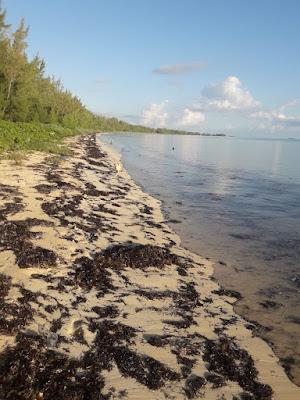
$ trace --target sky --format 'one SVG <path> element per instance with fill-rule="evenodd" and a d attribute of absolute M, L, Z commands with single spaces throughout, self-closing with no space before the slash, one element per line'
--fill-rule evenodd
<path fill-rule="evenodd" d="M 88 108 L 98 114 L 117 117 L 133 123 L 140 123 L 148 126 L 177 128 L 193 131 L 261 135 L 300 136 L 300 1 L 296 0 L 150 0 L 2 0 L 3 6 L 7 11 L 7 21 L 16 27 L 22 16 L 29 26 L 28 51 L 30 57 L 38 53 L 46 62 L 46 73 L 62 80 L 65 87 L 77 95 Z"/>

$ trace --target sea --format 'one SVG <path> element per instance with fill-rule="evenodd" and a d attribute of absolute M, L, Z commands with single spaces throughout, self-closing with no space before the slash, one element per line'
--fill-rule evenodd
<path fill-rule="evenodd" d="M 102 140 L 120 152 L 124 166 L 135 181 L 147 192 L 161 200 L 165 218 L 180 237 L 184 246 L 204 257 L 211 259 L 215 265 L 214 277 L 222 287 L 239 292 L 242 297 L 235 305 L 236 311 L 249 321 L 254 321 L 257 327 L 256 332 L 271 345 L 295 383 L 300 384 L 300 139 L 217 137 L 213 136 L 113 133 L 100 136 Z"/>

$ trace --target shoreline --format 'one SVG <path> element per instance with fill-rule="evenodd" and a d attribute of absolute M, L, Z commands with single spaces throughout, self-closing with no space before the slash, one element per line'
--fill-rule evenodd
<path fill-rule="evenodd" d="M 273 223 L 277 239 L 269 244 L 267 239 L 261 241 L 260 245 L 254 240 L 263 233 L 263 222 L 254 229 L 255 221 L 261 212 L 245 208 L 245 213 L 238 211 L 232 216 L 231 222 L 240 223 L 234 228 L 229 227 L 230 216 L 227 221 L 220 219 L 220 232 L 216 231 L 217 216 L 208 214 L 214 212 L 233 213 L 232 204 L 225 203 L 227 195 L 212 198 L 209 204 L 208 182 L 197 191 L 197 183 L 201 184 L 201 180 L 207 178 L 205 169 L 197 178 L 193 168 L 188 172 L 188 163 L 180 164 L 181 156 L 177 152 L 168 159 L 168 151 L 162 150 L 173 146 L 173 139 L 164 141 L 165 145 L 159 144 L 156 153 L 154 136 L 140 140 L 117 134 L 115 138 L 111 134 L 101 139 L 108 144 L 113 144 L 114 148 L 122 154 L 122 161 L 132 177 L 144 191 L 161 200 L 166 223 L 180 236 L 183 245 L 189 250 L 209 259 L 214 262 L 214 277 L 222 287 L 239 292 L 241 296 L 234 306 L 235 311 L 245 319 L 257 326 L 257 335 L 264 339 L 272 348 L 290 378 L 296 385 L 300 386 L 299 351 L 299 296 L 297 296 L 297 261 L 291 248 L 283 258 L 284 241 L 292 243 L 291 234 L 281 237 L 282 227 L 277 230 Z M 236 231 L 243 232 L 244 228 L 249 234 L 249 238 L 241 236 L 233 239 L 230 234 Z M 252 228 L 244 227 L 242 221 L 247 224 L 246 214 L 254 217 Z M 234 197 L 239 198 L 234 187 L 229 190 L 232 202 Z M 174 145 L 177 150 L 185 145 L 183 140 Z M 271 240 L 270 224 L 266 231 L 266 236 Z M 181 191 L 188 194 L 183 202 Z M 296 224 L 290 226 L 290 233 L 296 228 Z M 215 186 L 214 191 L 222 191 L 221 187 Z M 281 197 L 274 201 L 278 206 Z M 189 189 L 189 180 L 194 182 Z M 178 159 L 178 166 L 173 162 Z M 214 180 L 218 182 L 218 174 Z M 286 191 L 293 189 L 286 187 Z M 240 199 L 243 203 L 243 194 Z M 235 172 L 231 171 L 233 178 Z"/>
<path fill-rule="evenodd" d="M 91 135 L 70 140 L 74 153 L 72 157 L 50 157 L 40 153 L 31 153 L 21 166 L 12 167 L 9 161 L 1 161 L 0 191 L 0 219 L 2 234 L 0 246 L 0 297 L 3 316 L 0 321 L 0 398 L 13 399 L 20 390 L 26 393 L 25 398 L 49 399 L 64 393 L 65 398 L 83 399 L 87 390 L 95 396 L 89 398 L 126 399 L 176 399 L 195 398 L 216 399 L 223 395 L 225 399 L 242 398 L 240 393 L 251 393 L 253 399 L 298 399 L 300 394 L 300 389 L 289 380 L 273 351 L 262 339 L 253 336 L 251 324 L 235 313 L 233 307 L 236 299 L 212 280 L 213 264 L 181 246 L 179 237 L 165 222 L 159 201 L 141 190 L 122 167 L 119 154 Z M 20 365 L 27 367 L 20 376 Z M 34 384 L 30 381 L 30 375 L 35 377 Z M 44 365 L 43 372 L 37 372 Z"/>

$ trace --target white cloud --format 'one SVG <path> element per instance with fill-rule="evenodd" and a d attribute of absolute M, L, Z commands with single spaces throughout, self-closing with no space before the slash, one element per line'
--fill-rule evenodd
<path fill-rule="evenodd" d="M 182 126 L 196 126 L 200 124 L 205 121 L 205 116 L 202 112 L 197 110 L 195 111 L 191 109 L 187 108 L 183 110 L 183 112 L 182 117 L 179 119 L 178 124 Z"/>
<path fill-rule="evenodd" d="M 248 89 L 246 89 L 238 77 L 234 76 L 229 76 L 219 83 L 209 85 L 204 88 L 202 92 L 202 96 L 199 102 L 194 108 L 196 108 L 200 111 L 211 111 L 234 112 L 244 118 L 253 119 L 257 119 L 259 129 L 269 129 L 274 131 L 286 128 L 300 128 L 300 115 L 295 115 L 293 116 L 286 113 L 287 109 L 297 106 L 299 103 L 299 99 L 292 100 L 284 104 L 277 109 L 269 109 L 263 108 L 259 101 L 254 98 Z"/>
<path fill-rule="evenodd" d="M 183 109 L 179 110 L 174 107 L 170 107 L 167 100 L 160 103 L 153 103 L 143 110 L 140 122 L 144 125 L 154 127 L 168 127 L 189 129 L 189 127 L 195 127 L 195 129 L 209 117 L 212 123 L 229 130 L 233 129 L 232 124 L 233 121 L 236 130 L 244 124 L 254 128 L 253 123 L 255 124 L 255 129 L 260 129 L 272 131 L 283 130 L 296 130 L 300 131 L 300 113 L 291 114 L 291 108 L 300 105 L 299 99 L 292 100 L 276 108 L 269 109 L 261 105 L 244 86 L 238 77 L 234 76 L 229 76 L 221 82 L 207 86 L 202 90 L 202 95 L 197 104 L 192 105 L 188 105 Z M 226 115 L 231 116 L 228 122 Z M 222 111 L 222 115 L 215 116 Z"/>
<path fill-rule="evenodd" d="M 298 106 L 300 104 L 300 100 L 298 99 L 293 99 L 288 102 L 283 104 L 279 109 L 281 110 L 279 111 L 283 111 L 289 108 L 292 108 Z"/>
<path fill-rule="evenodd" d="M 159 67 L 153 70 L 152 72 L 156 74 L 168 75 L 183 74 L 191 73 L 191 72 L 202 69 L 206 67 L 206 64 L 202 62 L 195 62 L 193 63 L 183 64 L 167 65 Z"/>
<path fill-rule="evenodd" d="M 243 86 L 239 78 L 235 76 L 229 76 L 222 81 L 218 83 L 207 86 L 203 89 L 202 96 L 203 94 L 200 104 L 203 108 L 211 110 L 231 111 L 234 110 L 247 110 L 256 108 L 259 104 L 253 97 L 249 91 L 245 88 Z"/>
<path fill-rule="evenodd" d="M 264 122 L 259 124 L 260 127 L 269 128 L 273 130 L 280 130 L 284 128 L 300 128 L 300 116 L 293 116 L 287 115 L 282 112 L 282 105 L 277 112 L 277 110 L 261 110 L 251 114 L 251 117 Z"/>
<path fill-rule="evenodd" d="M 166 105 L 168 104 L 168 100 L 166 100 L 160 103 L 154 103 L 150 104 L 147 108 L 142 111 L 142 116 L 141 123 L 144 125 L 154 127 L 165 127 L 166 125 L 169 114 L 166 110 Z"/>

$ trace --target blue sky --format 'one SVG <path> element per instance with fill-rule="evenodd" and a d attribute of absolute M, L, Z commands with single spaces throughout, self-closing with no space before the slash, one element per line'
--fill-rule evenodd
<path fill-rule="evenodd" d="M 300 1 L 256 0 L 249 1 L 213 0 L 208 1 L 194 0 L 105 0 L 54 0 L 50 1 L 28 0 L 4 0 L 3 5 L 7 12 L 7 20 L 15 26 L 23 15 L 30 28 L 29 40 L 29 55 L 39 53 L 46 61 L 47 73 L 63 80 L 64 86 L 80 97 L 91 111 L 153 126 L 166 126 L 201 131 L 262 132 L 293 135 L 300 132 Z"/>

